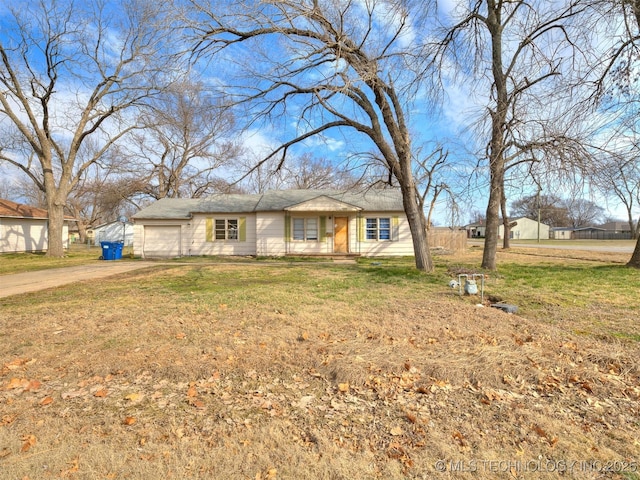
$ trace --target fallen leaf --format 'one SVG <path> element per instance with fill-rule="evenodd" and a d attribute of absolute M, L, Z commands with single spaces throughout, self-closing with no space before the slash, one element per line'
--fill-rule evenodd
<path fill-rule="evenodd" d="M 68 469 L 60 473 L 60 478 L 63 478 L 71 475 L 79 470 L 79 460 L 80 459 L 76 458 L 71 462 L 71 467 Z"/>
<path fill-rule="evenodd" d="M 125 399 L 131 401 L 129 402 L 135 403 L 141 401 L 144 396 L 143 394 L 139 393 L 132 393 L 130 394 L 129 394 L 124 397 Z"/>
<path fill-rule="evenodd" d="M 37 380 L 30 380 L 25 390 L 25 391 L 29 391 L 38 390 L 41 386 L 41 382 Z"/>
<path fill-rule="evenodd" d="M 5 426 L 10 424 L 14 422 L 17 416 L 15 415 L 3 415 L 1 419 L 0 420 L 0 426 Z"/>
<path fill-rule="evenodd" d="M 191 398 L 197 396 L 198 394 L 197 390 L 194 385 L 191 385 L 188 390 L 187 392 L 187 396 Z"/>
<path fill-rule="evenodd" d="M 95 392 L 93 396 L 98 397 L 102 398 L 107 396 L 108 394 L 108 390 L 103 388 Z"/>
<path fill-rule="evenodd" d="M 21 388 L 24 389 L 28 388 L 30 382 L 26 379 L 14 378 L 12 378 L 4 389 L 9 390 Z"/>
<path fill-rule="evenodd" d="M 350 385 L 349 387 L 349 383 L 339 383 L 338 385 L 338 389 L 339 391 L 344 393 L 349 391 Z"/>
<path fill-rule="evenodd" d="M 36 444 L 37 440 L 35 436 L 33 435 L 27 435 L 23 437 L 22 436 L 23 443 L 24 442 L 21 448 L 21 452 L 25 452 L 29 450 L 32 446 Z"/>
<path fill-rule="evenodd" d="M 453 437 L 457 442 L 460 446 L 465 447 L 467 444 L 467 442 L 463 434 L 458 431 L 454 431 L 453 436 L 452 434 Z"/>
<path fill-rule="evenodd" d="M 9 370 L 13 370 L 17 369 L 25 364 L 29 362 L 29 359 L 18 359 L 20 358 L 12 360 L 12 361 L 5 364 L 4 363 L 4 368 L 8 369 Z"/>
<path fill-rule="evenodd" d="M 53 403 L 53 398 L 49 396 L 47 396 L 41 400 L 40 405 L 45 406 L 50 404 Z"/>
<path fill-rule="evenodd" d="M 187 336 L 186 335 L 184 332 L 180 332 L 175 335 L 176 340 L 177 339 L 183 339 Z"/>
<path fill-rule="evenodd" d="M 124 425 L 128 425 L 129 426 L 135 424 L 137 420 L 136 419 L 135 417 L 128 416 L 124 419 L 123 423 Z"/>

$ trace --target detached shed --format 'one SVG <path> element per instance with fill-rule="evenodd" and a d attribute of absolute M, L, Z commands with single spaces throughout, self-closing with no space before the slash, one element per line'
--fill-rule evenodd
<path fill-rule="evenodd" d="M 35 252 L 47 251 L 48 247 L 48 214 L 46 210 L 6 200 L 0 198 L 0 253 Z M 69 245 L 68 220 L 65 220 L 63 228 L 63 244 L 66 249 Z"/>
<path fill-rule="evenodd" d="M 117 221 L 100 225 L 92 229 L 92 237 L 95 245 L 100 245 L 100 242 L 106 241 L 107 242 L 124 242 L 125 247 L 133 245 L 134 227 L 132 222 L 121 222 Z"/>

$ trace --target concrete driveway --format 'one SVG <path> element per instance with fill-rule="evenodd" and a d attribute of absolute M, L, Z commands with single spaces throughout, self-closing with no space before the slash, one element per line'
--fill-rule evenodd
<path fill-rule="evenodd" d="M 146 268 L 154 265 L 154 263 L 142 262 L 128 262 L 104 261 L 87 265 L 43 270 L 0 276 L 0 298 L 36 291 L 85 280 L 97 279 L 135 270 Z"/>

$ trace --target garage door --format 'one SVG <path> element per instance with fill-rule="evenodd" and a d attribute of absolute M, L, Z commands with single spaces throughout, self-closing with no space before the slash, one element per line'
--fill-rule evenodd
<path fill-rule="evenodd" d="M 181 255 L 180 226 L 145 226 L 144 231 L 144 238 L 143 255 L 146 257 L 176 257 Z"/>

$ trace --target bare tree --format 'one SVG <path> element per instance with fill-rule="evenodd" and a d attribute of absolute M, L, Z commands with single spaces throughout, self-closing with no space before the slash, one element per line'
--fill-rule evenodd
<path fill-rule="evenodd" d="M 561 119 L 566 113 L 567 102 L 559 96 L 565 90 L 560 81 L 566 65 L 575 59 L 575 40 L 570 29 L 574 18 L 584 12 L 579 0 L 558 3 L 554 2 L 515 0 L 480 0 L 470 3 L 469 8 L 459 5 L 455 22 L 447 27 L 442 40 L 430 45 L 442 71 L 446 71 L 449 65 L 459 65 L 464 72 L 471 72 L 475 92 L 486 97 L 488 115 L 485 123 L 480 123 L 478 137 L 482 139 L 483 155 L 488 163 L 489 177 L 489 197 L 486 215 L 486 236 L 482 267 L 495 270 L 500 216 L 502 210 L 506 230 L 509 225 L 506 209 L 505 179 L 507 171 L 523 163 L 552 161 L 558 162 L 567 157 L 579 160 L 583 150 L 580 143 L 573 140 L 572 123 Z M 486 88 L 484 94 L 478 88 Z"/>
<path fill-rule="evenodd" d="M 613 194 L 624 206 L 632 238 L 636 239 L 640 238 L 640 217 L 636 218 L 636 214 L 637 210 L 640 205 L 640 164 L 635 153 L 632 159 L 613 161 L 598 171 L 598 176 L 603 193 L 610 196 Z"/>
<path fill-rule="evenodd" d="M 155 99 L 152 105 L 142 114 L 140 123 L 144 129 L 134 134 L 127 157 L 131 162 L 128 170 L 147 182 L 146 193 L 155 199 L 168 198 L 195 198 L 214 193 L 220 183 L 218 170 L 236 159 L 242 150 L 235 139 L 235 118 L 222 96 L 198 82 L 185 80 L 174 84 Z"/>
<path fill-rule="evenodd" d="M 355 147 L 356 138 L 373 145 L 391 176 L 396 179 L 403 196 L 403 202 L 412 235 L 416 266 L 420 270 L 431 271 L 433 267 L 427 239 L 427 226 L 421 197 L 413 174 L 414 154 L 409 124 L 407 101 L 425 79 L 412 68 L 416 50 L 411 44 L 413 37 L 424 32 L 423 22 L 429 4 L 396 0 L 345 1 L 289 0 L 273 1 L 200 3 L 193 1 L 200 16 L 193 29 L 197 37 L 194 52 L 199 58 L 227 53 L 226 58 L 244 59 L 236 62 L 247 75 L 235 91 L 248 104 L 253 106 L 255 117 L 274 123 L 278 118 L 295 116 L 298 120 L 297 131 L 271 154 L 271 158 L 280 156 L 279 166 L 283 165 L 290 147 L 309 138 L 325 134 L 331 130 L 350 130 L 358 136 L 351 135 Z"/>
<path fill-rule="evenodd" d="M 13 20 L 3 22 L 3 34 L 0 46 L 0 119 L 11 124 L 25 148 L 5 148 L 0 153 L 0 159 L 21 170 L 45 193 L 49 215 L 48 232 L 50 256 L 63 256 L 62 230 L 65 206 L 70 193 L 87 172 L 109 149 L 131 129 L 126 114 L 158 90 L 159 85 L 174 71 L 169 63 L 161 64 L 157 53 L 167 47 L 167 27 L 161 7 L 164 3 L 141 0 L 122 0 L 118 2 L 57 0 L 40 0 L 32 2 L 20 2 L 9 7 Z M 84 155 L 85 144 L 91 137 L 99 147 L 90 155 Z"/>
<path fill-rule="evenodd" d="M 510 211 L 512 216 L 519 217 L 526 217 L 532 219 L 537 219 L 539 213 L 541 222 L 552 227 L 564 227 L 569 226 L 571 222 L 569 213 L 562 198 L 556 195 L 534 195 L 522 197 L 512 202 Z"/>
<path fill-rule="evenodd" d="M 640 0 L 600 0 L 597 4 L 605 9 L 602 18 L 611 22 L 613 26 L 608 30 L 622 33 L 620 40 L 604 60 L 605 68 L 597 83 L 599 100 L 610 107 L 621 111 L 622 122 L 627 128 L 618 129 L 618 135 L 626 130 L 631 131 L 634 138 L 637 132 L 636 128 L 640 98 L 637 81 L 638 58 L 640 54 Z M 614 193 L 623 203 L 627 209 L 630 228 L 637 235 L 640 229 L 640 218 L 635 226 L 632 212 L 634 200 L 640 200 L 637 195 L 637 174 L 639 166 L 637 143 L 634 141 L 630 147 L 631 155 L 621 155 L 617 149 L 605 164 L 603 171 L 612 175 L 615 183 Z M 637 236 L 637 241 L 631 257 L 627 265 L 636 268 L 640 268 L 640 236 Z M 599 184 L 603 186 L 602 177 Z"/>

